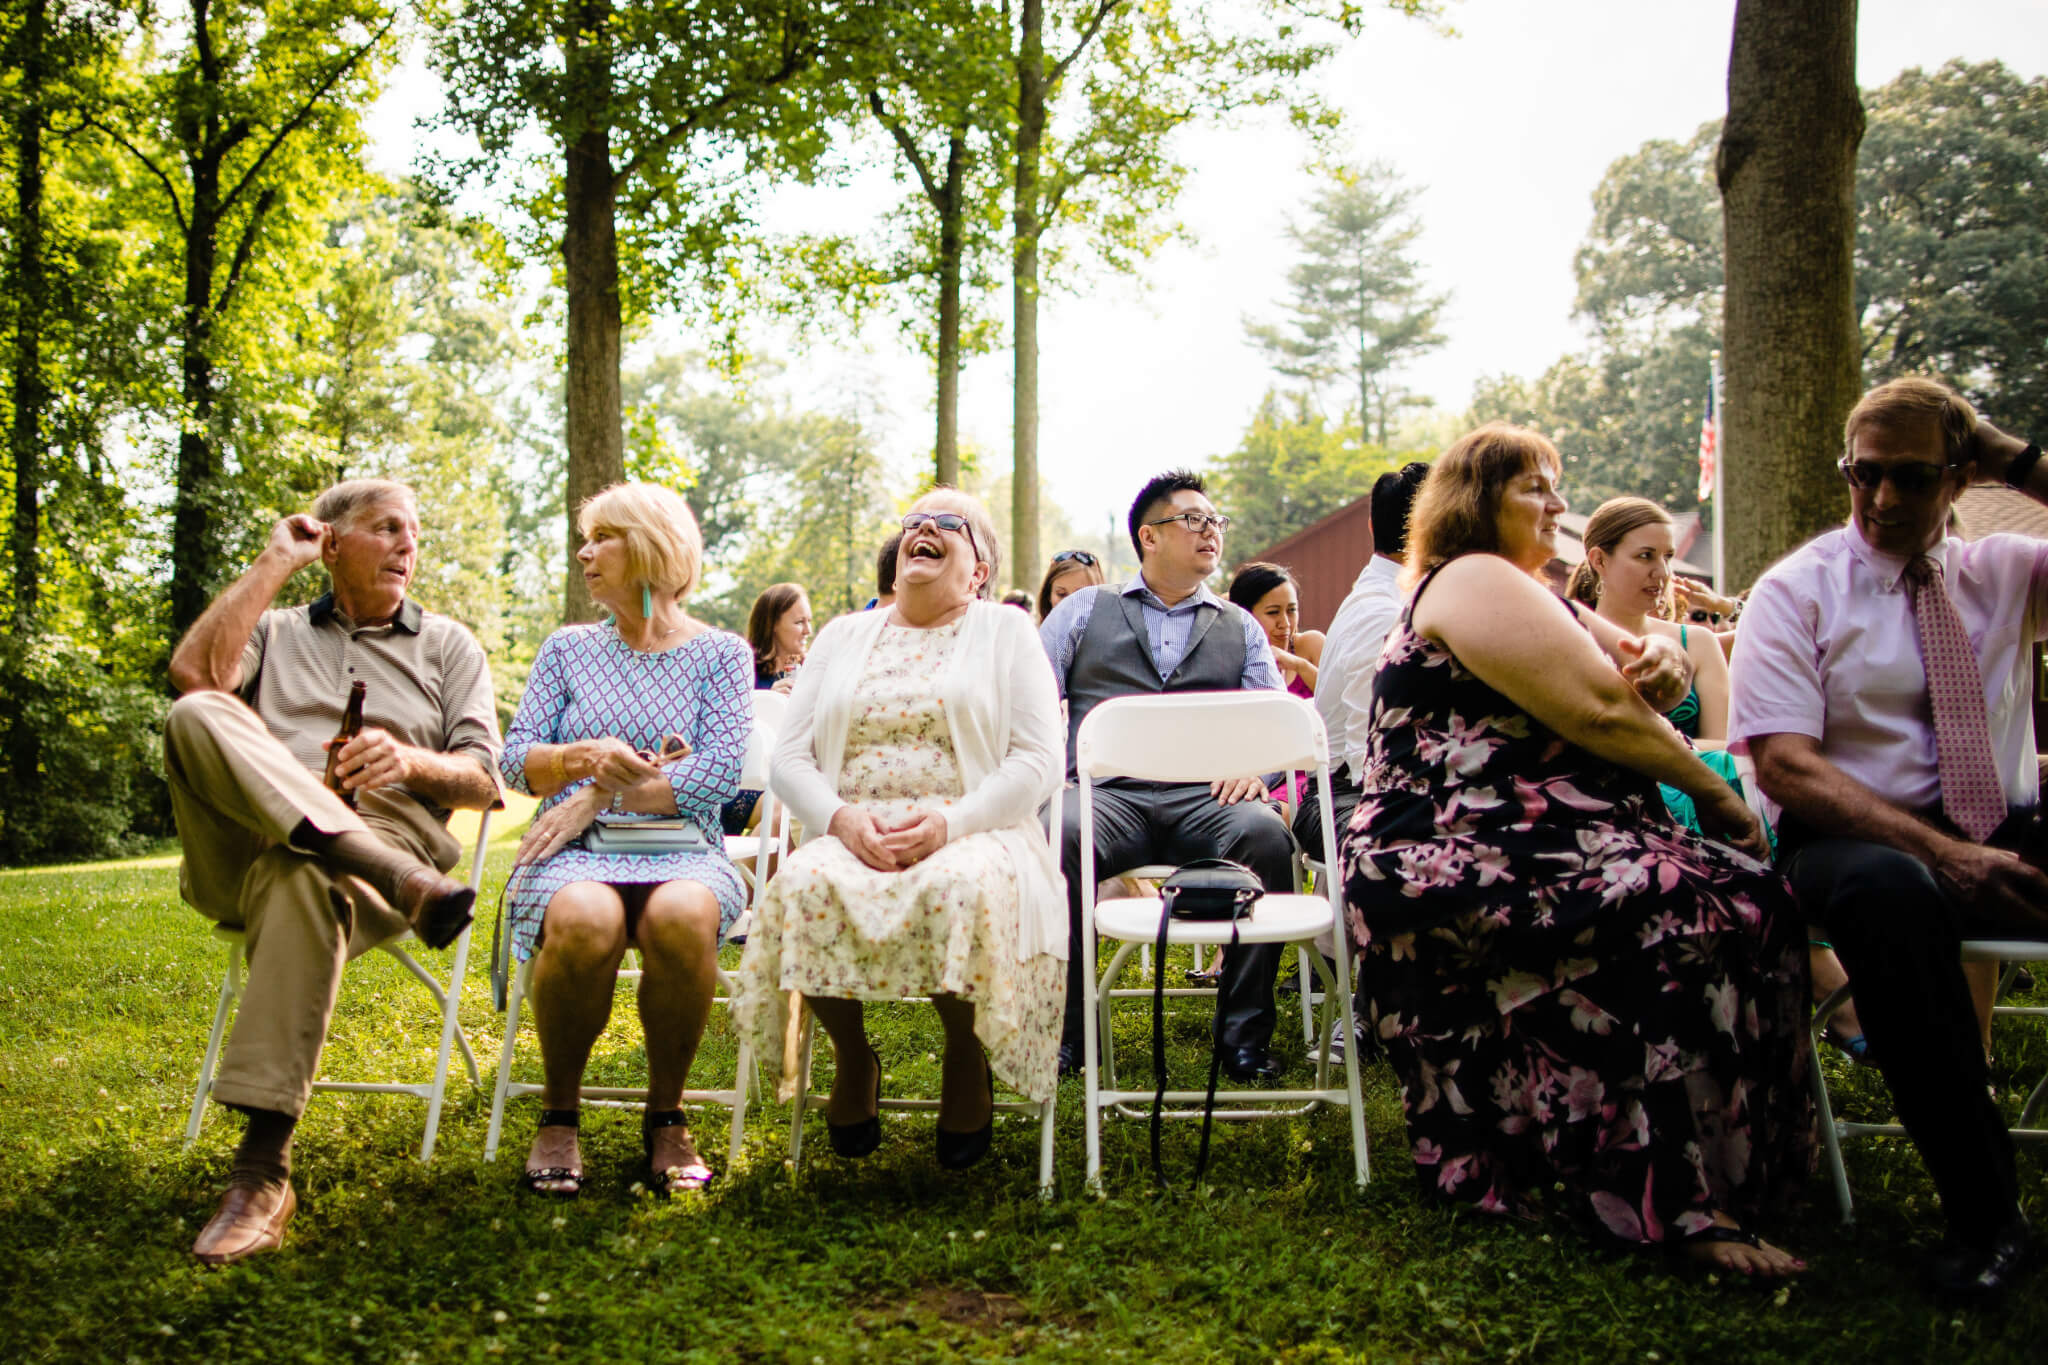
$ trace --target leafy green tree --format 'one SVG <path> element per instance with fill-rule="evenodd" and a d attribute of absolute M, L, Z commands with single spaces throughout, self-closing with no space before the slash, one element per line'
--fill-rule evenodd
<path fill-rule="evenodd" d="M 227 571 L 229 537 L 245 528 L 247 483 L 266 435 L 255 391 L 284 377 L 273 328 L 284 311 L 277 296 L 251 301 L 250 292 L 291 294 L 337 190 L 359 172 L 360 112 L 375 97 L 379 76 L 395 55 L 398 11 L 371 0 L 290 0 L 264 5 L 241 0 L 189 0 L 185 11 L 144 10 L 136 62 L 108 92 L 108 107 L 88 124 L 137 160 L 156 190 L 157 232 L 177 302 L 164 301 L 178 325 L 179 398 L 170 587 L 171 629 L 179 634 L 198 617 Z"/>
<path fill-rule="evenodd" d="M 1855 294 L 1863 384 L 1908 371 L 1938 373 L 1992 413 L 2022 428 L 2048 426 L 2048 373 L 2039 362 L 2038 318 L 2048 313 L 2048 80 L 2023 80 L 1999 64 L 1951 62 L 1930 75 L 1915 68 L 1863 96 L 1868 125 L 1858 154 Z M 1585 354 L 1566 357 L 1534 383 L 1488 381 L 1475 396 L 1474 416 L 1528 419 L 1559 438 L 1574 480 L 1574 501 L 1635 492 L 1677 505 L 1691 504 L 1696 444 L 1712 349 L 1718 348 L 1723 308 L 1721 203 L 1712 168 L 1722 124 L 1711 120 L 1686 141 L 1651 141 L 1611 165 L 1594 196 L 1593 222 L 1575 260 L 1579 312 L 1595 326 L 1599 342 Z M 1823 490 L 1838 511 L 1839 489 Z"/>
<path fill-rule="evenodd" d="M 1174 133 L 1192 123 L 1262 107 L 1283 107 L 1297 126 L 1326 132 L 1338 122 L 1335 113 L 1313 92 L 1306 75 L 1338 49 L 1335 40 L 1362 28 L 1366 8 L 1354 0 L 1266 0 L 1234 12 L 1156 0 L 1018 0 L 1012 49 L 1015 113 L 1012 146 L 1012 340 L 1014 355 L 1012 548 L 1023 562 L 1038 561 L 1039 304 L 1045 271 L 1060 276 L 1059 245 L 1047 235 L 1063 227 L 1069 237 L 1083 232 L 1092 255 L 1112 269 L 1129 270 L 1176 231 L 1166 219 L 1189 169 L 1176 155 Z M 1410 17 L 1436 14 L 1436 0 L 1385 0 L 1385 7 Z"/>
<path fill-rule="evenodd" d="M 1865 376 L 1873 381 L 1911 372 L 1938 374 L 1952 381 L 1999 422 L 2020 430 L 2048 430 L 2048 354 L 2041 339 L 2048 314 L 2048 78 L 2024 79 L 2001 64 L 1952 61 L 1931 74 L 1914 68 L 1864 97 L 1868 125 L 1859 154 L 1856 289 Z"/>
<path fill-rule="evenodd" d="M 1268 390 L 1235 450 L 1210 459 L 1212 500 L 1233 519 L 1228 545 L 1238 562 L 1255 558 L 1268 547 L 1368 493 L 1379 474 L 1398 467 L 1410 457 L 1364 441 L 1360 429 L 1348 420 L 1334 425 L 1303 395 Z"/>
<path fill-rule="evenodd" d="M 1247 337 L 1269 355 L 1277 372 L 1318 389 L 1347 380 L 1356 399 L 1360 429 L 1385 447 L 1398 409 L 1414 402 L 1392 379 L 1406 361 L 1441 346 L 1445 340 L 1437 325 L 1448 295 L 1428 293 L 1411 250 L 1422 229 L 1412 212 L 1413 190 L 1403 186 L 1391 166 L 1377 163 L 1361 168 L 1339 166 L 1330 173 L 1331 184 L 1310 198 L 1308 220 L 1289 223 L 1286 231 L 1300 258 L 1287 274 L 1291 293 L 1283 323 L 1246 323 Z"/>
<path fill-rule="evenodd" d="M 818 0 L 473 0 L 435 38 L 434 56 L 451 94 L 442 122 L 478 139 L 481 155 L 449 168 L 456 178 L 512 181 L 528 229 L 518 239 L 531 259 L 558 257 L 566 308 L 566 501 L 571 507 L 624 474 L 622 338 L 626 321 L 646 316 L 656 300 L 676 301 L 691 282 L 716 288 L 724 255 L 745 222 L 747 195 L 761 183 L 749 170 L 805 171 L 824 150 L 828 107 L 848 96 L 831 77 L 886 6 L 845 6 Z M 576 568 L 574 534 L 565 544 L 566 611 L 570 620 L 588 619 L 594 611 Z"/>

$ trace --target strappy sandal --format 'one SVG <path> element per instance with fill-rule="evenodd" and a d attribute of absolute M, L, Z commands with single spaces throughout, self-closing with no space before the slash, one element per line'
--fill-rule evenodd
<path fill-rule="evenodd" d="M 648 1164 L 647 1180 L 649 1189 L 658 1197 L 665 1197 L 672 1193 L 702 1191 L 715 1177 L 715 1171 L 700 1159 L 658 1170 L 653 1169 L 654 1137 L 657 1130 L 680 1126 L 687 1130 L 687 1120 L 684 1110 L 679 1108 L 663 1111 L 647 1111 L 643 1118 L 643 1151 Z"/>
<path fill-rule="evenodd" d="M 580 1167 L 547 1167 L 523 1171 L 520 1185 L 528 1192 L 539 1196 L 566 1199 L 580 1195 L 584 1173 Z M 537 1128 L 565 1127 L 580 1130 L 580 1109 L 553 1110 L 543 1109 Z"/>
<path fill-rule="evenodd" d="M 1785 1283 L 1800 1273 L 1797 1269 L 1787 1274 L 1753 1273 L 1732 1269 L 1708 1257 L 1688 1254 L 1691 1249 L 1710 1244 L 1737 1244 L 1761 1251 L 1763 1244 L 1757 1234 L 1745 1228 L 1715 1223 L 1701 1230 L 1666 1243 L 1667 1255 L 1675 1266 L 1701 1273 L 1726 1273 L 1736 1275 L 1738 1282 L 1765 1286 Z"/>

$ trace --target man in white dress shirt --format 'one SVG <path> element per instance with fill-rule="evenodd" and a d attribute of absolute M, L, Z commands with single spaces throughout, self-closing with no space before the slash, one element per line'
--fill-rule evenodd
<path fill-rule="evenodd" d="M 1823 927 L 1848 971 L 1871 1051 L 1941 1196 L 1949 1242 L 1927 1267 L 1935 1288 L 1954 1296 L 1982 1298 L 1999 1292 L 2023 1269 L 2029 1250 L 2010 1141 L 1987 1090 L 1987 1063 L 1959 956 L 1960 937 L 1986 931 L 2048 937 L 2048 876 L 2040 871 L 2039 777 L 2031 709 L 2033 644 L 2048 635 L 2048 542 L 2004 534 L 1969 543 L 1945 534 L 1951 505 L 1968 482 L 1997 479 L 2048 503 L 2048 476 L 2039 448 L 1995 429 L 1943 384 L 1909 377 L 1866 393 L 1847 421 L 1842 469 L 1850 489 L 1851 519 L 1776 564 L 1751 590 L 1732 661 L 1730 746 L 1753 755 L 1762 791 L 1782 807 L 1779 858 L 1810 921 Z"/>
<path fill-rule="evenodd" d="M 1359 799 L 1373 685 L 1384 641 L 1398 618 L 1404 599 L 1397 582 L 1404 560 L 1409 511 L 1430 465 L 1413 461 L 1398 471 L 1382 474 L 1372 487 L 1370 513 L 1374 549 L 1328 628 L 1316 684 L 1315 705 L 1323 721 L 1331 748 L 1333 819 L 1340 836 Z M 1321 861 L 1324 853 L 1316 801 L 1301 801 L 1293 827 L 1298 842 L 1309 856 Z"/>

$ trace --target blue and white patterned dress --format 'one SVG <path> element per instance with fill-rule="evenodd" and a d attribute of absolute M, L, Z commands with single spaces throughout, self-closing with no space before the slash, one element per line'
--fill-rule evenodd
<path fill-rule="evenodd" d="M 747 642 L 725 631 L 707 630 L 666 651 L 642 653 L 629 648 L 609 623 L 566 627 L 547 638 L 537 655 L 503 752 L 500 768 L 509 786 L 528 794 L 525 759 L 532 746 L 614 736 L 641 750 L 657 750 L 664 735 L 681 733 L 693 746 L 689 757 L 662 766 L 671 782 L 679 812 L 695 820 L 717 851 L 703 854 L 596 854 L 572 844 L 542 862 L 515 870 L 506 895 L 513 951 L 521 962 L 532 956 L 547 905 L 555 892 L 572 882 L 589 881 L 623 885 L 691 881 L 713 891 L 721 911 L 721 934 L 734 923 L 746 903 L 741 877 L 721 850 L 719 810 L 736 793 L 752 722 L 753 658 Z M 543 801 L 542 812 L 587 784 L 578 781 Z"/>

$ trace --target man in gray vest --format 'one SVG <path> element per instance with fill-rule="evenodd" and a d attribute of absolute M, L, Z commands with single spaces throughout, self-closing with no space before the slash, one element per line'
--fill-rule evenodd
<path fill-rule="evenodd" d="M 1147 482 L 1130 508 L 1129 532 L 1140 561 L 1139 575 L 1125 584 L 1085 587 L 1060 602 L 1041 627 L 1041 636 L 1069 711 L 1068 774 L 1075 780 L 1074 742 L 1083 720 L 1096 704 L 1131 694 L 1281 689 L 1282 682 L 1263 628 L 1247 612 L 1218 597 L 1204 584 L 1219 565 L 1228 518 L 1217 515 L 1195 474 L 1171 470 Z M 1094 786 L 1095 867 L 1104 877 L 1148 863 L 1224 856 L 1247 864 L 1270 890 L 1291 890 L 1292 837 L 1262 783 L 1255 777 L 1203 785 L 1111 780 Z M 1280 945 L 1244 945 L 1225 952 L 1219 995 L 1224 1071 L 1239 1083 L 1278 1076 L 1282 1065 L 1267 1049 L 1275 1026 L 1274 983 Z M 1071 948 L 1060 1060 L 1062 1072 L 1078 1069 L 1082 1055 L 1083 962 L 1081 948 L 1082 883 L 1078 800 L 1064 802 L 1062 855 L 1069 896 Z"/>

